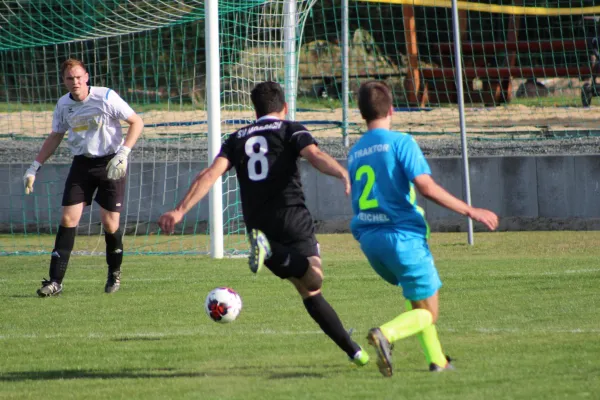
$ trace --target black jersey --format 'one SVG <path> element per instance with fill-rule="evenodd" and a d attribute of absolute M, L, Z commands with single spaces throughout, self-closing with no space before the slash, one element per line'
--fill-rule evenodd
<path fill-rule="evenodd" d="M 298 167 L 298 160 L 302 149 L 317 142 L 306 128 L 299 123 L 267 117 L 263 117 L 254 123 L 231 134 L 225 141 L 218 156 L 227 158 L 236 171 L 241 193 L 242 208 L 246 224 L 252 224 L 253 218 L 257 218 L 286 207 L 306 204 Z"/>

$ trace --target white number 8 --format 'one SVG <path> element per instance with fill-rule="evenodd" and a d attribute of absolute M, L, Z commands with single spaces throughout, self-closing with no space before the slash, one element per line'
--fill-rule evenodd
<path fill-rule="evenodd" d="M 248 165 L 248 174 L 250 179 L 254 181 L 262 180 L 266 178 L 268 173 L 268 161 L 265 155 L 268 150 L 268 143 L 264 136 L 253 136 L 246 141 L 245 146 L 245 151 L 249 158 Z M 257 173 L 257 163 L 260 163 L 260 173 Z M 255 144 L 259 144 L 258 151 L 255 151 Z"/>

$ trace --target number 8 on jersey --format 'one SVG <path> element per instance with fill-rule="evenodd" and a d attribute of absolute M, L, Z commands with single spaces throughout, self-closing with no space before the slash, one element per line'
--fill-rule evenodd
<path fill-rule="evenodd" d="M 245 154 L 249 157 L 248 164 L 248 176 L 251 180 L 256 181 L 264 180 L 268 174 L 268 161 L 266 155 L 268 151 L 268 143 L 265 137 L 261 136 L 253 136 L 248 139 L 245 144 Z M 257 168 L 257 163 L 261 167 Z M 257 173 L 257 169 L 261 170 Z"/>

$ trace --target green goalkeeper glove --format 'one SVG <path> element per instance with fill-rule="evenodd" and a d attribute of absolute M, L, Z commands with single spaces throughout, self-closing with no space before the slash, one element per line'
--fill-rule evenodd
<path fill-rule="evenodd" d="M 113 158 L 109 162 L 106 168 L 108 172 L 108 178 L 112 180 L 118 180 L 125 177 L 127 169 L 128 161 L 128 156 L 131 150 L 131 149 L 125 146 L 121 146 Z"/>

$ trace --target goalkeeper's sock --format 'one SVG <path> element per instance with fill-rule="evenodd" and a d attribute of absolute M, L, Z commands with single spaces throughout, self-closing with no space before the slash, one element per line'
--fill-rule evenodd
<path fill-rule="evenodd" d="M 112 273 L 120 270 L 123 258 L 123 251 L 122 234 L 120 229 L 119 229 L 113 233 L 109 233 L 105 231 L 106 253 L 106 259 L 108 266 L 109 272 Z"/>
<path fill-rule="evenodd" d="M 303 300 L 305 307 L 309 314 L 327 335 L 351 358 L 361 349 L 359 345 L 352 341 L 349 334 L 344 328 L 342 323 L 337 314 L 328 302 L 324 298 L 320 292 L 319 294 L 307 298 Z"/>
<path fill-rule="evenodd" d="M 59 225 L 58 232 L 55 241 L 55 246 L 52 252 L 49 271 L 50 279 L 52 281 L 61 284 L 64 278 L 72 250 L 73 250 L 76 233 L 76 227 L 69 228 Z"/>
<path fill-rule="evenodd" d="M 446 366 L 447 360 L 443 352 L 441 344 L 438 337 L 436 326 L 432 324 L 425 328 L 419 333 L 417 335 L 425 356 L 428 365 L 432 363 L 442 367 Z M 412 304 L 407 299 L 406 304 L 406 310 L 412 310 Z"/>
<path fill-rule="evenodd" d="M 417 334 L 427 327 L 432 325 L 432 314 L 427 309 L 415 309 L 401 314 L 394 319 L 380 326 L 380 330 L 390 343 Z"/>

